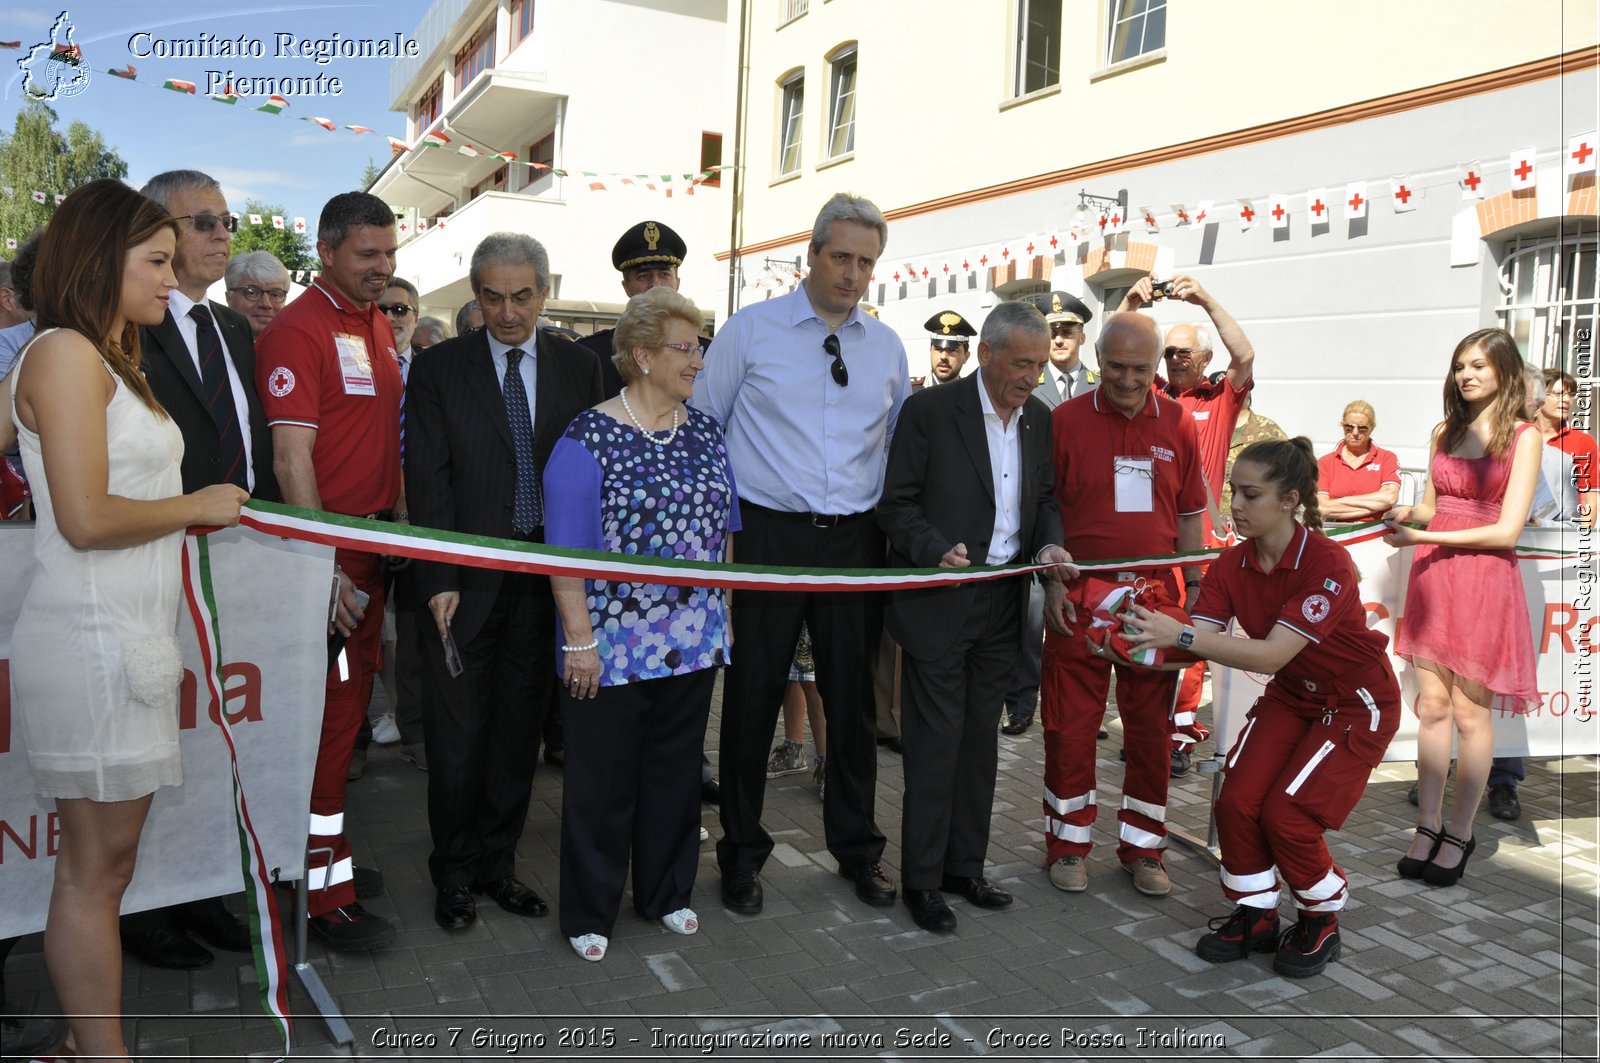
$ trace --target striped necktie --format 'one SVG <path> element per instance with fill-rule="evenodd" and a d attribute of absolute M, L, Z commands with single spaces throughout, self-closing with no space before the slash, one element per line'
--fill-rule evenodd
<path fill-rule="evenodd" d="M 503 382 L 503 393 L 513 440 L 516 464 L 516 483 L 513 512 L 513 529 L 525 535 L 542 525 L 542 503 L 534 445 L 534 432 L 526 390 L 518 365 L 525 353 L 520 347 L 507 351 L 507 368 Z"/>

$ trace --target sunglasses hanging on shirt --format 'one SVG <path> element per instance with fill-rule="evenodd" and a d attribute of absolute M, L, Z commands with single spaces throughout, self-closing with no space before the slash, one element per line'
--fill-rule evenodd
<path fill-rule="evenodd" d="M 842 358 L 839 340 L 836 334 L 829 334 L 823 341 L 824 350 L 833 360 L 831 367 L 831 374 L 834 381 L 841 387 L 848 386 L 849 379 L 848 370 Z"/>

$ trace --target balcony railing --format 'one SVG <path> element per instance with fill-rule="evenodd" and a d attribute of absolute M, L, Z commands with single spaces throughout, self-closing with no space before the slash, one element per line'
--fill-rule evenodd
<path fill-rule="evenodd" d="M 807 13 L 809 6 L 809 0 L 779 0 L 779 22 L 780 26 L 796 19 Z"/>

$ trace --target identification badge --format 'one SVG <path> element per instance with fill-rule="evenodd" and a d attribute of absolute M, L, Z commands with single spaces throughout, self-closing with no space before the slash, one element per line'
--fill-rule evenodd
<path fill-rule="evenodd" d="M 362 337 L 348 334 L 334 334 L 344 390 L 347 395 L 361 395 L 376 396 L 376 390 L 370 355 L 365 341 Z"/>
<path fill-rule="evenodd" d="M 1148 457 L 1118 456 L 1113 459 L 1115 497 L 1115 510 L 1120 513 L 1149 513 L 1153 511 L 1153 459 Z"/>

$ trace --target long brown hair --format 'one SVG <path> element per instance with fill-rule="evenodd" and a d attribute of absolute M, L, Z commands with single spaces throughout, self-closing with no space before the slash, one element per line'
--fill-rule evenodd
<path fill-rule="evenodd" d="M 82 186 L 66 197 L 46 227 L 32 279 L 32 293 L 39 330 L 58 327 L 77 331 L 93 343 L 112 372 L 151 409 L 165 416 L 140 368 L 139 326 L 125 321 L 120 335 L 111 335 L 122 300 L 122 286 L 128 252 L 167 226 L 178 236 L 177 223 L 157 204 L 116 179 L 100 179 Z"/>
<path fill-rule="evenodd" d="M 1312 443 L 1307 437 L 1300 436 L 1289 440 L 1273 440 L 1257 442 L 1244 448 L 1234 463 L 1249 462 L 1261 467 L 1266 480 L 1275 485 L 1281 496 L 1292 491 L 1298 492 L 1299 504 L 1302 508 L 1301 523 L 1311 530 L 1321 532 L 1323 527 L 1318 495 L 1319 466 Z"/>
<path fill-rule="evenodd" d="M 1473 416 L 1455 381 L 1455 366 L 1474 346 L 1481 346 L 1485 356 L 1497 375 L 1498 389 L 1489 410 L 1493 431 L 1486 451 L 1493 455 L 1504 454 L 1512 447 L 1518 425 L 1525 420 L 1527 395 L 1522 356 L 1513 337 L 1503 328 L 1485 328 L 1470 333 L 1458 343 L 1452 356 L 1444 387 L 1444 421 L 1438 450 L 1442 453 L 1452 453 L 1465 439 Z"/>

